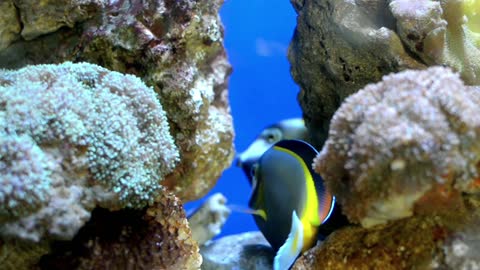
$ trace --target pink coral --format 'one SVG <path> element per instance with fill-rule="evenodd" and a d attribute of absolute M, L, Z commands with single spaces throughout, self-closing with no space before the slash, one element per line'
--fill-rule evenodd
<path fill-rule="evenodd" d="M 480 93 L 474 88 L 465 87 L 457 74 L 446 68 L 433 67 L 423 71 L 406 71 L 384 77 L 382 82 L 371 84 L 345 100 L 332 119 L 328 140 L 315 162 L 315 169 L 324 179 L 351 221 L 358 222 L 367 227 L 388 221 L 412 215 L 414 205 L 421 197 L 438 184 L 464 192 L 476 193 L 480 190 L 476 184 L 479 176 L 480 146 Z"/>

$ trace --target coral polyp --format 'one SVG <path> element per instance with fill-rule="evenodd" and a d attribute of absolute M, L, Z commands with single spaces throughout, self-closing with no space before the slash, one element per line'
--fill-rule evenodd
<path fill-rule="evenodd" d="M 449 207 L 455 208 L 459 192 L 478 193 L 479 189 L 475 185 L 479 175 L 477 164 L 480 158 L 480 94 L 476 89 L 464 86 L 458 75 L 446 68 L 433 67 L 423 71 L 406 71 L 384 77 L 382 82 L 368 85 L 357 93 L 347 98 L 333 117 L 327 142 L 315 162 L 316 171 L 323 177 L 345 213 L 351 221 L 360 223 L 366 228 L 389 221 L 411 216 L 416 205 L 421 204 L 422 208 L 432 212 L 443 206 L 439 200 L 452 202 Z M 436 196 L 445 190 L 445 196 Z"/>

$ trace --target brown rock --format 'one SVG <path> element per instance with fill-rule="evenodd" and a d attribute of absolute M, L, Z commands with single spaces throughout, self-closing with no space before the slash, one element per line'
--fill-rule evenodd
<path fill-rule="evenodd" d="M 204 260 L 202 266 L 202 270 L 220 270 L 243 269 L 252 269 L 261 270 L 272 269 L 272 264 L 275 253 L 259 230 L 252 232 L 247 232 L 236 235 L 227 236 L 213 241 L 200 249 Z"/>
<path fill-rule="evenodd" d="M 116 212 L 109 212 L 100 208 L 93 212 L 91 220 L 81 230 L 71 242 L 57 242 L 52 245 L 52 252 L 42 258 L 39 264 L 41 269 L 169 269 L 173 270 L 180 269 L 200 269 L 202 259 L 196 242 L 191 238 L 191 234 L 182 204 L 173 194 L 166 194 L 157 198 L 156 203 L 144 211 L 123 210 Z"/>
<path fill-rule="evenodd" d="M 291 270 L 332 269 L 385 269 L 389 270 L 404 269 L 463 269 L 473 269 L 480 264 L 480 257 L 478 253 L 479 239 L 478 241 L 479 207 L 480 201 L 478 196 L 465 196 L 464 200 L 467 207 L 456 212 L 451 212 L 447 215 L 417 216 L 388 223 L 389 224 L 368 229 L 353 226 L 340 229 L 329 236 L 327 240 L 308 251 L 299 258 Z"/>
<path fill-rule="evenodd" d="M 306 124 L 316 145 L 319 149 L 326 139 L 330 120 L 333 114 L 345 98 L 370 83 L 379 81 L 383 75 L 409 68 L 418 69 L 426 66 L 410 55 L 395 32 L 395 22 L 388 10 L 388 1 L 372 0 L 351 1 L 343 0 L 307 0 L 301 1 L 291 0 L 298 14 L 297 24 L 289 51 L 289 60 L 292 66 L 291 72 L 294 79 L 300 86 L 300 91 L 298 99 L 303 111 Z"/>

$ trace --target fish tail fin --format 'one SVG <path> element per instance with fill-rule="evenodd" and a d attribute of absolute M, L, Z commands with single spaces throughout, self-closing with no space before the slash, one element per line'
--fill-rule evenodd
<path fill-rule="evenodd" d="M 303 226 L 300 220 L 297 215 L 295 209 L 292 213 L 292 223 L 290 232 L 287 239 L 283 245 L 279 249 L 274 259 L 273 268 L 275 270 L 288 270 L 293 264 L 298 256 L 301 252 L 303 247 Z"/>

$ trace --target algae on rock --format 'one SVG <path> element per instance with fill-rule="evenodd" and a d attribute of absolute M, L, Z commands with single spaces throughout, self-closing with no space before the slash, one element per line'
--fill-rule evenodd
<path fill-rule="evenodd" d="M 9 27 L 34 11 L 35 19 L 42 20 L 42 24 L 35 24 L 39 29 L 20 39 L 8 39 L 11 44 L 5 48 L 0 48 L 0 68 L 18 68 L 31 64 L 60 63 L 66 61 L 84 61 L 97 64 L 114 71 L 137 75 L 158 93 L 170 124 L 171 133 L 180 152 L 180 162 L 175 171 L 164 181 L 164 185 L 174 192 L 184 201 L 197 199 L 206 194 L 215 183 L 223 170 L 229 166 L 233 158 L 233 127 L 228 99 L 227 80 L 231 70 L 223 45 L 223 29 L 218 12 L 223 1 L 196 1 L 188 0 L 174 1 L 152 0 L 143 1 L 57 0 L 45 1 L 44 5 L 36 10 L 26 8 L 27 0 L 18 1 L 22 3 L 18 10 L 19 20 L 9 22 Z M 50 12 L 63 3 L 76 4 L 75 8 L 63 15 L 63 9 Z M 63 22 L 64 26 L 55 31 L 59 22 Z"/>

